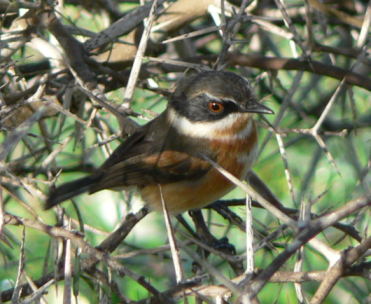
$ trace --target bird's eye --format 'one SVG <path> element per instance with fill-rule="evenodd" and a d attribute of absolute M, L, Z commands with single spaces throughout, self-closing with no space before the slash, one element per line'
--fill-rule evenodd
<path fill-rule="evenodd" d="M 209 109 L 214 113 L 218 113 L 223 112 L 221 111 L 225 108 L 224 107 L 222 103 L 214 102 L 210 102 L 209 105 Z"/>

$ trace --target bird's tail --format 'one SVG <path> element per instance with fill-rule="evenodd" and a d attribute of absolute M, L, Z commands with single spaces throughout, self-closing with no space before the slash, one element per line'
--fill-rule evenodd
<path fill-rule="evenodd" d="M 88 192 L 93 184 L 95 184 L 97 180 L 91 176 L 87 176 L 77 180 L 63 184 L 53 191 L 50 194 L 44 206 L 45 210 L 49 209 L 56 205 L 85 192 Z"/>

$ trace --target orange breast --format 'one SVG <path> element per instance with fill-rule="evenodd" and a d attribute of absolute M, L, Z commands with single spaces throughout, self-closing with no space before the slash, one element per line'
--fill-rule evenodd
<path fill-rule="evenodd" d="M 193 209 L 201 208 L 219 199 L 233 189 L 236 186 L 213 167 L 208 173 L 201 178 L 195 181 L 180 181 L 161 185 L 162 194 L 167 207 L 170 213 L 177 214 Z M 216 140 L 210 141 L 210 145 L 217 154 L 217 163 L 229 172 L 238 178 L 242 180 L 251 168 L 257 153 L 257 135 L 254 125 L 254 130 L 248 138 L 228 141 L 220 141 Z M 161 195 L 158 185 L 150 185 L 140 189 L 140 194 L 145 202 L 147 203 L 150 209 L 161 211 L 162 209 Z"/>

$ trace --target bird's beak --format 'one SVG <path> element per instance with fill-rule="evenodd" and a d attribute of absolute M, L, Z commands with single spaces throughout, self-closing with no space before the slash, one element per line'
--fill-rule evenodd
<path fill-rule="evenodd" d="M 241 112 L 255 113 L 266 114 L 274 114 L 274 111 L 267 107 L 254 100 L 255 101 L 250 101 L 246 103 L 240 105 L 240 108 Z"/>

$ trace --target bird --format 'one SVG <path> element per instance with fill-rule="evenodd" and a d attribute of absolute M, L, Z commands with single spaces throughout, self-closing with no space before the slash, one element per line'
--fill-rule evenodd
<path fill-rule="evenodd" d="M 163 200 L 170 214 L 175 215 L 191 210 L 200 209 L 218 200 L 233 189 L 235 185 L 210 164 L 210 159 L 239 179 L 243 179 L 251 168 L 258 154 L 258 134 L 253 118 L 253 113 L 266 114 L 275 114 L 270 108 L 259 103 L 248 80 L 232 71 L 213 71 L 201 72 L 184 77 L 176 88 L 165 109 L 160 115 L 139 128 L 115 149 L 102 166 L 90 175 L 62 185 L 51 191 L 44 208 L 49 209 L 56 205 L 85 192 L 91 194 L 106 189 L 121 191 L 134 188 L 150 211 L 162 211 Z"/>

